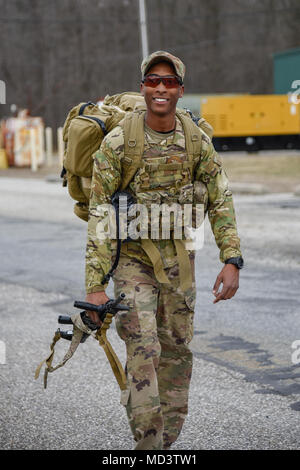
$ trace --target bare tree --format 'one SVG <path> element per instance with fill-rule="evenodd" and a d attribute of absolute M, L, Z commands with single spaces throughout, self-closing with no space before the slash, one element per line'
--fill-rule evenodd
<path fill-rule="evenodd" d="M 62 124 L 70 107 L 82 101 L 95 100 L 106 95 L 139 88 L 141 52 L 138 6 L 138 0 L 51 0 L 0 0 L 0 79 L 6 83 L 7 105 L 0 105 L 0 117 L 9 113 L 9 105 L 14 103 L 21 107 L 29 107 L 32 113 L 43 116 L 47 125 L 56 127 Z M 231 93 L 238 92 L 269 93 L 273 92 L 272 65 L 272 53 L 300 45 L 300 6 L 297 0 L 197 0 L 146 0 L 150 50 L 165 49 L 180 56 L 187 66 L 186 90 L 191 93 Z"/>

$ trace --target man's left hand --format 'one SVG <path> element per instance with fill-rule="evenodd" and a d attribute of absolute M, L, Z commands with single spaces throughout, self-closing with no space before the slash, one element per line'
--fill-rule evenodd
<path fill-rule="evenodd" d="M 226 264 L 221 271 L 217 277 L 216 281 L 213 288 L 213 293 L 216 298 L 213 303 L 216 303 L 221 300 L 226 300 L 232 298 L 235 294 L 239 287 L 239 269 L 235 265 L 231 264 Z M 222 290 L 218 293 L 221 282 L 223 285 Z"/>

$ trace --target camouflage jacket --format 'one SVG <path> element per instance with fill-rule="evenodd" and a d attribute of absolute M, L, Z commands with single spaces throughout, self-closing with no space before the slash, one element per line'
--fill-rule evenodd
<path fill-rule="evenodd" d="M 121 162 L 124 155 L 124 136 L 122 127 L 118 126 L 105 137 L 100 148 L 94 155 L 94 163 L 89 211 L 88 232 L 86 255 L 86 289 L 87 293 L 102 291 L 107 287 L 100 283 L 111 267 L 116 247 L 116 241 L 109 238 L 102 240 L 97 236 L 97 226 L 104 216 L 99 210 L 99 206 L 110 203 L 111 195 L 118 190 L 122 176 L 122 167 Z M 220 258 L 222 262 L 231 257 L 241 256 L 240 241 L 237 232 L 234 208 L 232 198 L 232 194 L 228 188 L 228 180 L 220 158 L 216 152 L 209 138 L 203 132 L 200 158 L 195 168 L 194 175 L 194 180 L 203 182 L 207 188 L 208 196 L 208 215 L 217 245 L 220 250 Z M 176 117 L 176 128 L 174 134 L 165 136 L 145 129 L 145 140 L 143 161 L 151 163 L 166 163 L 183 162 L 187 160 L 184 134 L 180 121 Z M 144 202 L 151 194 L 151 202 L 162 202 L 170 200 L 174 195 L 174 177 L 171 170 L 169 175 L 161 175 L 159 171 L 148 174 L 145 168 L 138 170 L 128 188 L 137 198 L 138 202 Z M 164 268 L 171 267 L 177 263 L 174 241 L 170 240 L 155 240 L 154 243 L 160 252 Z M 121 252 L 146 264 L 153 265 L 142 248 L 139 239 L 123 243 Z M 182 171 L 181 187 L 191 182 L 188 172 Z"/>

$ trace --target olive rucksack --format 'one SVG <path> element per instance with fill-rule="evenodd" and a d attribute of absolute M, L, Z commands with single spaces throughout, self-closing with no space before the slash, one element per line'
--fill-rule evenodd
<path fill-rule="evenodd" d="M 131 92 L 126 92 L 121 94 L 106 96 L 101 107 L 91 102 L 80 104 L 71 109 L 66 119 L 63 129 L 63 139 L 66 144 L 64 155 L 63 168 L 61 175 L 63 179 L 63 185 L 68 187 L 70 196 L 77 201 L 74 207 L 74 211 L 77 216 L 86 221 L 88 220 L 88 209 L 93 168 L 93 153 L 98 150 L 105 135 L 122 122 L 124 133 L 124 158 L 122 162 L 122 169 L 123 177 L 121 191 L 127 187 L 139 167 L 139 163 L 142 157 L 144 141 L 143 136 L 143 117 L 146 107 L 143 96 L 139 93 Z M 199 154 L 201 143 L 195 133 L 195 123 L 211 138 L 214 130 L 203 118 L 199 119 L 195 118 L 190 111 L 178 109 L 176 114 L 182 123 L 186 137 L 187 153 L 191 155 Z"/>

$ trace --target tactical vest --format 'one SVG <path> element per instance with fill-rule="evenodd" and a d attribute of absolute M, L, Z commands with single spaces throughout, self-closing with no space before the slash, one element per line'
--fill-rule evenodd
<path fill-rule="evenodd" d="M 151 195 L 155 194 L 151 187 L 151 182 L 155 181 L 158 185 L 158 189 L 167 191 L 166 201 L 173 202 L 182 205 L 186 203 L 195 204 L 193 180 L 194 169 L 200 158 L 202 137 L 203 133 L 194 123 L 186 111 L 177 111 L 176 115 L 182 126 L 185 138 L 185 152 L 187 157 L 186 161 L 170 163 L 149 163 L 143 159 L 145 134 L 144 127 L 145 110 L 137 110 L 126 115 L 119 125 L 124 129 L 124 156 L 122 160 L 122 179 L 120 190 L 125 190 L 132 181 L 137 182 L 141 190 L 135 193 L 138 202 L 150 207 L 153 202 Z M 192 286 L 192 274 L 190 266 L 189 256 L 184 240 L 173 238 L 180 272 L 180 285 L 184 292 Z M 161 257 L 158 249 L 150 238 L 141 238 L 141 246 L 151 260 L 157 280 L 162 283 L 171 284 L 165 273 Z M 196 185 L 205 185 L 198 181 Z M 197 203 L 203 203 L 199 199 Z"/>

